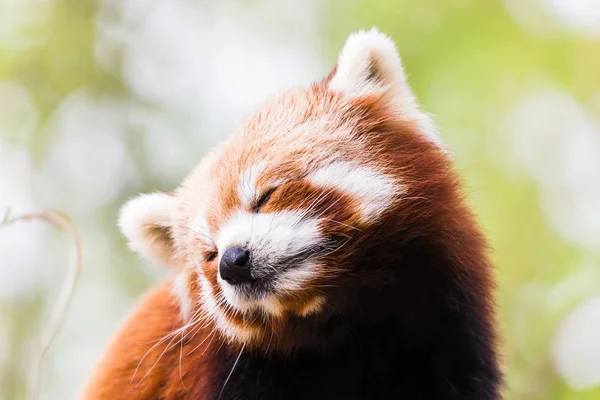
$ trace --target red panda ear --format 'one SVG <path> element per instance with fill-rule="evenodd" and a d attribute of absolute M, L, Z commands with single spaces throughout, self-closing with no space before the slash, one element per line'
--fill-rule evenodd
<path fill-rule="evenodd" d="M 128 202 L 121 208 L 118 225 L 121 231 L 128 240 L 129 248 L 154 262 L 167 266 L 171 266 L 175 263 L 172 233 L 174 214 L 177 208 L 177 197 L 164 193 L 142 194 Z"/>
<path fill-rule="evenodd" d="M 402 64 L 394 42 L 387 36 L 380 32 L 375 27 L 368 31 L 360 31 L 349 36 L 341 52 L 335 69 L 327 80 L 329 89 L 340 92 L 351 98 L 367 96 L 373 94 L 379 94 L 402 119 L 409 120 L 415 120 L 421 126 L 423 133 L 439 144 L 440 143 L 433 124 L 428 116 L 419 109 L 414 96 L 408 84 Z"/>
<path fill-rule="evenodd" d="M 329 83 L 330 89 L 342 92 L 350 97 L 358 97 L 368 95 L 372 93 L 381 93 L 388 94 L 393 97 L 408 97 L 412 102 L 414 98 L 407 83 L 399 55 L 393 41 L 385 35 L 379 32 L 375 27 L 368 31 L 360 31 L 349 36 L 339 56 L 336 70 Z"/>

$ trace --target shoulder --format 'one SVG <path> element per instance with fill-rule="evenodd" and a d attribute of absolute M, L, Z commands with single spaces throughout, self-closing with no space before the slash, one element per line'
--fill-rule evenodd
<path fill-rule="evenodd" d="M 165 281 L 147 292 L 132 312 L 106 350 L 85 388 L 82 397 L 83 399 L 130 398 L 147 398 L 160 383 L 161 377 L 166 366 L 172 361 L 168 354 L 161 354 L 168 346 L 169 340 L 160 341 L 184 324 L 182 323 L 176 298 L 172 293 L 173 282 Z"/>

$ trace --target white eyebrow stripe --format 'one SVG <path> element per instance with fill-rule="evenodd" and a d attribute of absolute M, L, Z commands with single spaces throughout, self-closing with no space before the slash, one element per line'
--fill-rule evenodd
<path fill-rule="evenodd" d="M 244 205 L 250 205 L 257 197 L 257 190 L 256 186 L 258 178 L 265 168 L 266 164 L 263 162 L 256 164 L 252 165 L 245 170 L 240 174 L 240 179 L 238 185 L 238 194 L 239 198 Z"/>
<path fill-rule="evenodd" d="M 344 161 L 336 161 L 325 166 L 318 168 L 309 175 L 309 180 L 314 184 L 320 186 L 337 189 L 352 196 L 360 202 L 359 209 L 361 222 L 368 223 L 379 217 L 384 211 L 390 207 L 393 202 L 396 195 L 402 191 L 402 186 L 397 184 L 392 178 L 381 172 L 372 168 Z"/>

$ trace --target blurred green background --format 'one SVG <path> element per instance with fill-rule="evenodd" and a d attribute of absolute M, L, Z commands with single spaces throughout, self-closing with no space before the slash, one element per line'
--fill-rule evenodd
<path fill-rule="evenodd" d="M 508 379 L 506 399 L 600 399 L 600 2 L 593 0 L 516 0 L 294 1 L 105 0 L 0 0 L 0 214 L 10 205 L 13 214 L 49 208 L 65 211 L 77 226 L 83 239 L 83 272 L 68 319 L 44 363 L 41 399 L 74 399 L 96 360 L 142 291 L 166 274 L 129 253 L 114 224 L 119 206 L 136 192 L 173 189 L 209 148 L 233 132 L 243 117 L 270 95 L 283 88 L 316 80 L 328 73 L 349 32 L 376 26 L 396 41 L 412 85 L 424 109 L 432 114 L 465 179 L 470 199 L 491 242 L 498 279 L 498 312 L 504 341 L 502 347 Z M 63 233 L 36 222 L 0 229 L 0 399 L 24 399 L 32 349 L 57 297 L 69 260 L 69 242 Z"/>

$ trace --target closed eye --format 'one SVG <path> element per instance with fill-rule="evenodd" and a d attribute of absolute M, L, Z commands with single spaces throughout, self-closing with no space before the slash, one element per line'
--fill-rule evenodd
<path fill-rule="evenodd" d="M 207 251 L 204 255 L 205 260 L 206 262 L 210 262 L 214 260 L 217 257 L 218 253 L 217 251 Z"/>
<path fill-rule="evenodd" d="M 256 201 L 252 207 L 252 211 L 255 213 L 259 213 L 261 208 L 268 202 L 270 198 L 277 188 L 278 187 L 273 187 L 264 192 Z"/>

